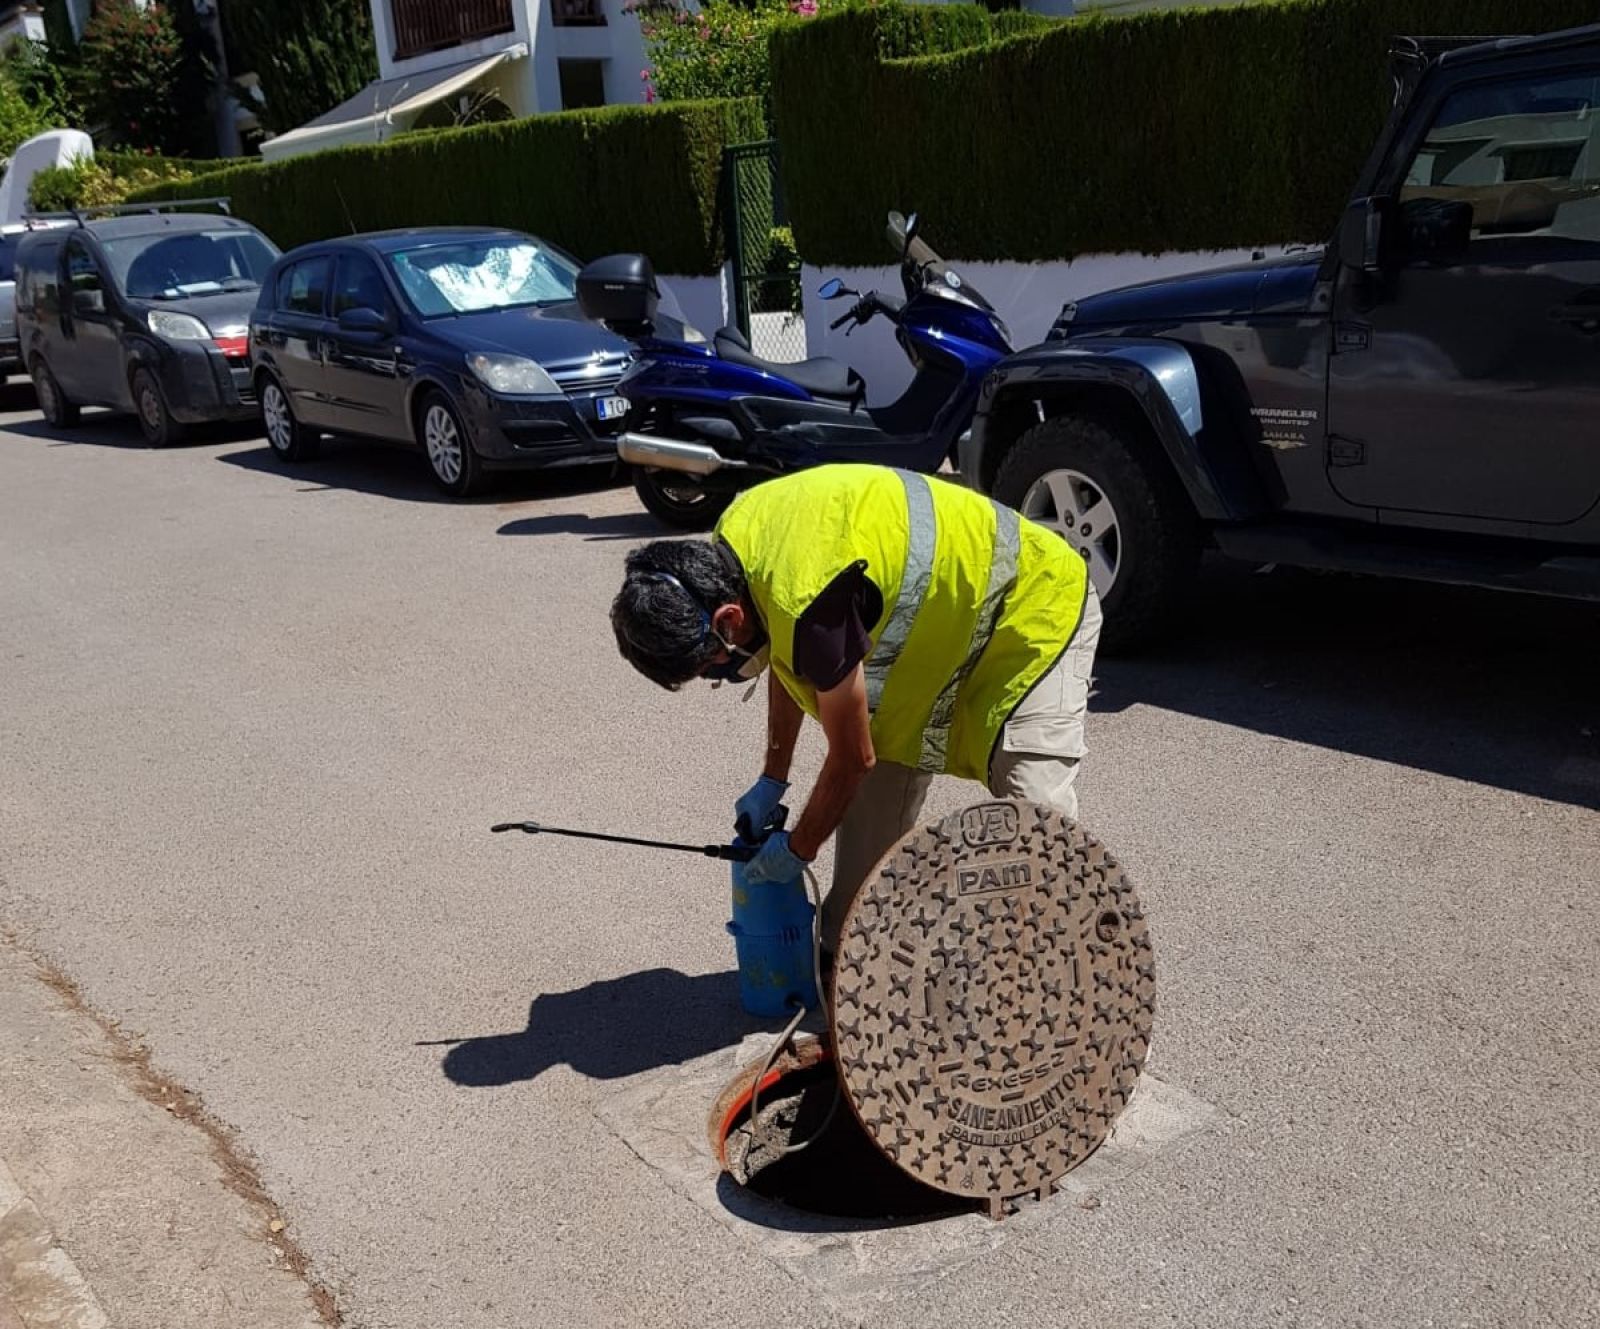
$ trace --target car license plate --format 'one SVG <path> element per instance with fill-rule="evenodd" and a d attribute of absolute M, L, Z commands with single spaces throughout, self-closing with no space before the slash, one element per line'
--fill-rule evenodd
<path fill-rule="evenodd" d="M 596 409 L 598 418 L 603 421 L 620 419 L 626 414 L 629 405 L 627 397 L 615 395 L 596 398 Z"/>

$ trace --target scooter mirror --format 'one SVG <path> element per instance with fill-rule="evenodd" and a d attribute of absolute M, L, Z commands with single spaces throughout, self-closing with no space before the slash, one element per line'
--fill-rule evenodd
<path fill-rule="evenodd" d="M 818 293 L 821 299 L 830 301 L 848 295 L 852 296 L 857 293 L 845 287 L 839 278 L 830 278 L 819 287 Z"/>
<path fill-rule="evenodd" d="M 905 220 L 904 229 L 905 249 L 908 254 L 911 246 L 916 236 L 919 223 L 919 217 L 917 213 L 912 213 L 909 218 Z"/>

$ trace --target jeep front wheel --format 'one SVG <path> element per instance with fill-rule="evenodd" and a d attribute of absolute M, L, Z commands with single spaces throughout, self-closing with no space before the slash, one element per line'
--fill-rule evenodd
<path fill-rule="evenodd" d="M 1127 649 L 1152 640 L 1170 624 L 1199 564 L 1200 532 L 1194 513 L 1175 476 L 1157 452 L 1098 420 L 1060 416 L 1033 427 L 1008 451 L 995 481 L 994 497 L 1058 533 L 1085 559 L 1104 611 L 1103 650 Z"/>

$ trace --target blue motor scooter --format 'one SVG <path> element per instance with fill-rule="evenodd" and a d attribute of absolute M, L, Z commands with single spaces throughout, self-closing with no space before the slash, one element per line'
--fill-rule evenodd
<path fill-rule="evenodd" d="M 650 262 L 641 255 L 613 255 L 588 265 L 578 279 L 579 302 L 586 314 L 635 342 L 637 357 L 615 389 L 629 404 L 617 447 L 622 461 L 632 464 L 636 489 L 645 507 L 667 523 L 686 529 L 709 529 L 736 493 L 769 477 L 828 462 L 869 462 L 928 472 L 938 470 L 971 423 L 982 380 L 992 366 L 1011 352 L 1010 333 L 991 305 L 917 236 L 917 218 L 890 213 L 887 236 L 900 258 L 904 297 L 876 292 L 860 294 L 832 278 L 818 292 L 825 300 L 853 299 L 851 307 L 831 327 L 853 329 L 881 316 L 895 323 L 897 339 L 916 371 L 901 398 L 881 407 L 865 406 L 866 384 L 850 366 L 825 356 L 788 364 L 760 358 L 737 328 L 725 327 L 709 343 L 659 339 L 653 330 L 658 292 Z"/>

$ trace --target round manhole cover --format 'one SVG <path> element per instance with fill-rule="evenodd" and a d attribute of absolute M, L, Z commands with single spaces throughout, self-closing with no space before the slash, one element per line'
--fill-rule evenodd
<path fill-rule="evenodd" d="M 833 975 L 833 1040 L 847 1098 L 869 1136 L 899 1167 L 938 1189 L 999 1204 L 1006 1199 L 1045 1190 L 1100 1145 L 1131 1093 L 1149 1047 L 1155 990 L 1152 946 L 1135 891 L 1105 848 L 1053 808 L 1003 800 L 977 805 L 909 834 L 864 883 L 847 912 Z"/>

